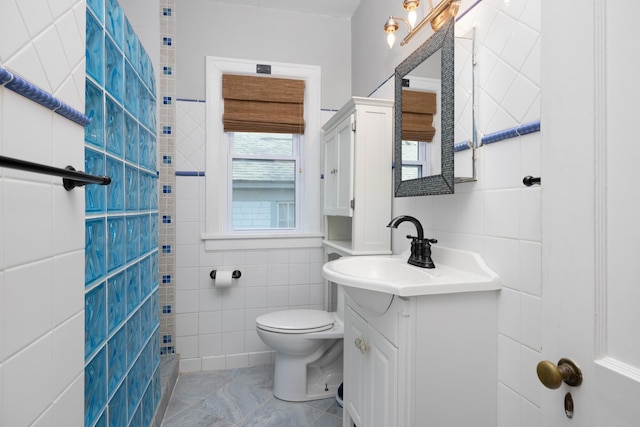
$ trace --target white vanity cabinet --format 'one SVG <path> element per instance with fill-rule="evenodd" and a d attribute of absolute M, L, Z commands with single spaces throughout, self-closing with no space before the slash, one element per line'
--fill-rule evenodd
<path fill-rule="evenodd" d="M 349 386 L 351 391 L 343 396 L 345 409 L 349 413 L 353 423 L 359 426 L 365 426 L 374 425 L 392 427 L 397 425 L 396 404 L 398 383 L 397 379 L 398 355 L 398 348 L 355 312 L 351 307 L 347 307 L 348 313 L 345 317 L 345 343 L 354 347 L 353 351 L 345 352 L 349 355 L 344 364 L 344 384 Z"/>
<path fill-rule="evenodd" d="M 344 349 L 344 397 L 343 427 L 437 427 L 450 426 L 463 427 L 496 426 L 497 367 L 497 324 L 496 305 L 497 291 L 466 292 L 408 297 L 388 296 L 393 300 L 384 314 L 375 314 L 359 305 L 349 295 L 349 288 L 344 287 L 346 295 Z"/>
<path fill-rule="evenodd" d="M 387 100 L 354 97 L 323 126 L 325 150 L 324 171 L 324 196 L 323 213 L 326 219 L 326 245 L 337 250 L 339 254 L 350 255 L 390 254 L 390 231 L 386 226 L 391 218 L 393 130 L 393 101 Z"/>

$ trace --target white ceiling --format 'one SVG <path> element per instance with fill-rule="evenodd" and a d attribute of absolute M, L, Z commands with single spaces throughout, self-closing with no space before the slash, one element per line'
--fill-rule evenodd
<path fill-rule="evenodd" d="M 235 4 L 233 5 L 243 4 L 249 6 L 295 11 L 298 12 L 337 17 L 351 18 L 361 1 L 362 0 L 208 0 L 213 2 Z"/>

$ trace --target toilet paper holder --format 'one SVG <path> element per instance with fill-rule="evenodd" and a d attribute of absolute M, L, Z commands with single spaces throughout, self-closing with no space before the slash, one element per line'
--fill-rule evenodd
<path fill-rule="evenodd" d="M 232 277 L 233 279 L 237 279 L 241 277 L 241 272 L 238 270 L 234 270 L 232 273 Z M 214 280 L 216 279 L 216 274 L 217 270 L 212 270 L 210 273 L 210 278 Z"/>

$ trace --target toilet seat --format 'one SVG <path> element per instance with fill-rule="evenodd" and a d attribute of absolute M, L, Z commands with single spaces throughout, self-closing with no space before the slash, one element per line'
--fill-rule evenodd
<path fill-rule="evenodd" d="M 299 310 L 288 310 L 269 313 L 259 316 L 256 320 L 257 327 L 267 331 L 286 334 L 303 334 L 324 331 L 334 327 L 335 319 L 332 313 L 320 310 L 301 309 Z"/>

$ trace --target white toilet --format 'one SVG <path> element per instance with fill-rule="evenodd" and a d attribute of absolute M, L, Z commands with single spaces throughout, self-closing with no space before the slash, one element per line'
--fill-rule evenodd
<path fill-rule="evenodd" d="M 265 344 L 275 351 L 274 396 L 285 401 L 306 401 L 333 397 L 342 382 L 343 374 L 343 347 L 344 325 L 342 320 L 336 313 L 319 310 L 288 310 L 269 313 L 260 316 L 256 319 L 257 333 Z"/>

